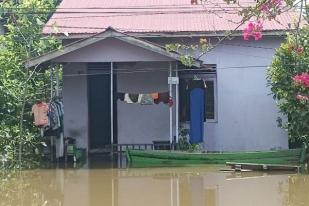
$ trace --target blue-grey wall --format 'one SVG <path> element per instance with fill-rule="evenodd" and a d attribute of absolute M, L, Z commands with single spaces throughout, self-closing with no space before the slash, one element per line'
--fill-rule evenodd
<path fill-rule="evenodd" d="M 267 85 L 266 77 L 267 67 L 271 62 L 275 50 L 266 48 L 275 48 L 279 47 L 281 40 L 277 38 L 264 38 L 263 40 L 246 42 L 241 39 L 230 41 L 227 43 L 239 46 L 224 45 L 220 45 L 211 52 L 202 58 L 205 63 L 217 64 L 218 112 L 218 122 L 206 124 L 205 135 L 205 142 L 209 150 L 265 150 L 275 148 L 288 148 L 288 142 L 287 133 L 283 130 L 278 128 L 276 120 L 279 114 L 275 102 L 272 97 L 270 89 Z"/>
<path fill-rule="evenodd" d="M 170 126 L 169 121 L 169 106 L 163 103 L 151 105 L 128 104 L 120 101 L 119 100 L 117 105 L 118 109 L 118 143 L 126 144 L 129 143 L 151 143 L 155 140 L 169 140 L 169 131 Z M 131 65 L 127 65 L 123 64 L 119 65 L 118 69 L 127 69 L 134 72 L 137 69 L 149 69 L 149 72 L 121 73 L 117 75 L 118 91 L 122 92 L 137 93 L 145 94 L 155 92 L 164 92 L 168 91 L 168 70 L 169 66 L 168 62 L 162 63 L 147 62 L 141 63 L 142 62 Z M 174 115 L 173 128 L 173 133 L 175 136 L 175 117 Z M 173 112 L 175 115 L 175 106 Z M 156 67 L 158 71 L 155 71 Z"/>
<path fill-rule="evenodd" d="M 266 75 L 267 67 L 270 63 L 276 48 L 280 46 L 281 38 L 264 37 L 261 41 L 244 41 L 240 38 L 224 42 L 209 53 L 201 58 L 205 64 L 217 64 L 218 121 L 205 123 L 205 145 L 208 150 L 224 151 L 249 150 L 268 150 L 288 147 L 288 140 L 286 132 L 277 127 L 276 120 L 279 114 L 275 102 L 270 94 L 270 89 L 266 85 Z M 168 110 L 165 105 L 141 108 L 139 114 L 139 105 L 126 105 L 118 102 L 119 143 L 145 143 L 150 142 L 154 139 L 168 139 Z M 80 80 L 65 77 L 64 82 L 64 98 L 66 135 L 71 135 L 74 130 L 81 130 L 78 134 L 80 146 L 87 147 L 88 143 L 88 128 L 86 92 L 87 84 L 83 76 Z M 167 89 L 167 73 L 155 72 L 151 76 L 144 74 L 119 75 L 118 82 L 119 91 L 138 92 L 148 92 Z M 85 59 L 79 53 L 77 58 L 71 55 L 61 58 L 61 61 L 79 61 L 84 62 L 88 60 L 100 62 L 108 60 L 106 56 L 102 56 L 100 50 L 92 50 L 93 55 L 87 55 Z M 138 54 L 142 51 L 127 46 L 115 49 L 115 54 L 117 49 L 128 48 L 131 55 L 120 52 L 126 61 L 130 55 L 134 59 L 132 54 Z M 163 44 L 174 41 L 171 39 L 150 39 L 158 43 Z M 69 66 L 70 70 L 65 67 L 64 72 L 76 72 L 79 67 Z M 150 53 L 147 58 L 155 57 L 159 60 L 167 60 Z M 105 48 L 102 42 L 98 48 Z M 97 46 L 87 48 L 89 51 Z M 156 117 L 151 120 L 150 116 Z M 115 60 L 122 57 L 117 56 Z"/>
<path fill-rule="evenodd" d="M 83 75 L 79 76 L 72 76 L 74 75 L 83 74 L 87 74 L 87 68 L 85 63 L 70 63 L 64 66 L 63 89 L 62 93 L 63 97 L 64 109 L 64 135 L 67 137 L 72 137 L 76 139 L 78 146 L 84 148 L 88 148 L 88 111 L 87 76 Z"/>

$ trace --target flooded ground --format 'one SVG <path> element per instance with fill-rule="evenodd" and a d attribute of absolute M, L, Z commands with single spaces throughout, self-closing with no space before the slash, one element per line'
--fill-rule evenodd
<path fill-rule="evenodd" d="M 91 169 L 84 168 L 76 169 L 44 169 L 28 171 L 12 174 L 10 178 L 2 178 L 0 185 L 0 205 L 3 206 L 80 206 L 228 206 L 309 206 L 309 175 L 273 173 L 258 173 L 254 172 L 240 173 L 225 173 L 218 171 L 222 166 L 212 166 L 200 167 L 163 168 L 139 168 L 124 169 L 96 167 Z"/>

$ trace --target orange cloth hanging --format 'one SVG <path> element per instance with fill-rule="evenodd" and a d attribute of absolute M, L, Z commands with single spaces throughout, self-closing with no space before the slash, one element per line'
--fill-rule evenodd
<path fill-rule="evenodd" d="M 35 104 L 32 108 L 32 112 L 34 115 L 34 122 L 35 126 L 42 127 L 43 127 L 47 126 L 49 122 L 48 121 L 48 116 L 47 116 L 49 108 L 48 104 L 44 102 L 42 102 Z"/>
<path fill-rule="evenodd" d="M 158 99 L 159 95 L 159 93 L 152 93 L 150 94 L 153 100 L 154 100 Z"/>

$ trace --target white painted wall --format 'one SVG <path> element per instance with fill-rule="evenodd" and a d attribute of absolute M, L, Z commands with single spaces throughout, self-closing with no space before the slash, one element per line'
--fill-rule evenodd
<path fill-rule="evenodd" d="M 71 63 L 64 65 L 63 74 L 64 74 L 63 81 L 63 93 L 64 115 L 64 133 L 65 137 L 74 137 L 77 141 L 77 147 L 88 148 L 88 111 L 87 88 L 87 76 L 64 76 L 67 75 L 82 74 L 86 74 L 87 70 L 85 63 Z"/>

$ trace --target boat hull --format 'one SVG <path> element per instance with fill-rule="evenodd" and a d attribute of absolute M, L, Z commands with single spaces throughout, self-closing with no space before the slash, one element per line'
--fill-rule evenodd
<path fill-rule="evenodd" d="M 271 151 L 249 152 L 242 152 L 220 153 L 190 153 L 186 152 L 166 151 L 145 151 L 131 150 L 127 151 L 128 160 L 131 167 L 136 167 L 166 166 L 184 166 L 200 164 L 224 164 L 227 162 L 250 163 L 261 164 L 277 164 L 292 165 L 299 164 L 301 155 L 301 149 L 294 149 L 290 150 Z"/>

